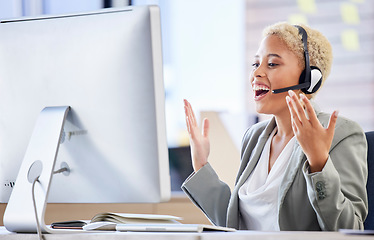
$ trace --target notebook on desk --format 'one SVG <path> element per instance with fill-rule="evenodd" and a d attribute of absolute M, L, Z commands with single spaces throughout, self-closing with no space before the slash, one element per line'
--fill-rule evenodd
<path fill-rule="evenodd" d="M 236 231 L 235 229 L 231 228 L 216 226 L 200 224 L 147 224 L 149 225 L 141 224 L 117 224 L 116 229 L 118 231 L 124 231 L 157 232 L 196 232 L 200 233 L 206 231 L 220 231 L 231 232 Z"/>
<path fill-rule="evenodd" d="M 101 230 L 110 231 L 133 232 L 195 232 L 199 233 L 209 231 L 220 231 L 231 232 L 236 231 L 236 229 L 224 227 L 210 225 L 200 224 L 120 224 L 104 222 L 97 222 L 95 223 L 90 223 L 83 227 L 84 230 L 89 231 L 94 231 Z"/>

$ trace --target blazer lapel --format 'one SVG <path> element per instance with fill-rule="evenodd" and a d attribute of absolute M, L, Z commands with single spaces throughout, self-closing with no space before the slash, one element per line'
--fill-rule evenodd
<path fill-rule="evenodd" d="M 257 164 L 267 140 L 274 129 L 276 125 L 275 120 L 275 118 L 272 118 L 268 125 L 265 128 L 263 132 L 260 136 L 256 145 L 255 149 L 251 153 L 247 151 L 245 155 L 243 155 L 241 170 L 243 168 L 242 172 L 239 172 L 240 176 L 238 180 L 235 188 L 242 186 L 254 168 Z"/>
<path fill-rule="evenodd" d="M 298 141 L 296 141 L 295 144 L 294 149 L 290 157 L 290 159 L 287 167 L 285 172 L 288 174 L 285 174 L 282 180 L 281 185 L 279 189 L 279 199 L 278 201 L 279 211 L 282 206 L 287 192 L 293 183 L 297 173 L 301 168 L 300 164 L 301 165 L 305 162 L 306 158 L 306 157 Z"/>
<path fill-rule="evenodd" d="M 229 215 L 227 217 L 227 226 L 239 229 L 239 205 L 238 200 L 239 202 L 238 192 L 240 188 L 244 183 L 258 162 L 259 159 L 266 142 L 268 139 L 271 133 L 274 129 L 276 125 L 274 116 L 273 117 L 260 136 L 254 149 L 252 152 L 246 151 L 241 160 L 241 165 L 238 173 L 239 175 L 237 182 L 231 196 L 232 196 L 229 203 L 228 210 Z"/>

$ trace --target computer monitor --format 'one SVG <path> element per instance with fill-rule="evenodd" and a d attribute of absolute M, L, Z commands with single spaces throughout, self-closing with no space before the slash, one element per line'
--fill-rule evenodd
<path fill-rule="evenodd" d="M 168 154 L 166 132 L 161 40 L 160 14 L 158 6 L 138 6 L 134 7 L 106 9 L 88 13 L 41 17 L 2 21 L 0 27 L 0 202 L 7 202 L 12 191 L 4 219 L 5 226 L 12 231 L 33 231 L 35 224 L 35 216 L 25 216 L 24 211 L 31 210 L 23 203 L 31 199 L 31 184 L 27 182 L 27 176 L 33 163 L 40 162 L 42 175 L 47 172 L 46 176 L 39 176 L 39 186 L 35 190 L 37 201 L 42 202 L 38 210 L 39 214 L 44 216 L 44 195 L 48 195 L 48 202 L 73 203 L 127 203 L 160 202 L 170 200 L 170 184 Z M 66 167 L 70 170 L 58 174 L 48 173 L 48 167 L 57 170 L 61 167 Z M 28 223 L 14 228 L 9 226 L 23 220 Z"/>

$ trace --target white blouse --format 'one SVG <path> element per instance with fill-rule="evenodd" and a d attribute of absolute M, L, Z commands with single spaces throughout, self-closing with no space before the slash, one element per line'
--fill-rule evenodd
<path fill-rule="evenodd" d="M 269 173 L 269 166 L 269 160 L 271 141 L 277 131 L 277 128 L 275 128 L 268 139 L 265 145 L 257 165 L 252 172 L 244 184 L 239 188 L 239 208 L 241 215 L 242 226 L 250 230 L 275 231 L 279 231 L 278 214 L 278 191 L 288 163 L 288 160 L 292 153 L 295 142 L 295 136 L 290 140 L 276 160 Z"/>

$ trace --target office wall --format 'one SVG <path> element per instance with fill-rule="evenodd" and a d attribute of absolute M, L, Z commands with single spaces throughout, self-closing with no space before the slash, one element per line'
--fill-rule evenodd
<path fill-rule="evenodd" d="M 45 14 L 53 14 L 70 13 L 95 10 L 103 7 L 103 0 L 45 0 L 0 0 L 0 19 L 7 19 L 16 17 L 27 16 L 33 16 Z"/>

